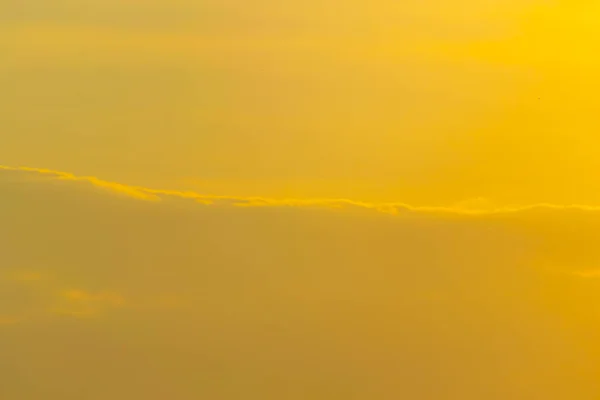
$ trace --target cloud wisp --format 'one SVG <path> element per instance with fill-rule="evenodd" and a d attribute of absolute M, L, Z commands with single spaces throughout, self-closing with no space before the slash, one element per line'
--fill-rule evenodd
<path fill-rule="evenodd" d="M 48 169 L 20 166 L 19 167 L 0 165 L 0 171 L 9 171 L 42 175 L 52 179 L 86 183 L 94 187 L 120 195 L 140 200 L 157 202 L 169 198 L 188 199 L 204 205 L 244 207 L 284 207 L 338 209 L 358 209 L 371 210 L 387 214 L 398 215 L 408 212 L 430 214 L 481 215 L 507 214 L 512 213 L 526 212 L 539 209 L 560 210 L 600 211 L 600 206 L 577 204 L 570 204 L 566 205 L 547 203 L 494 207 L 479 199 L 476 203 L 462 202 L 452 206 L 422 206 L 412 205 L 400 202 L 376 203 L 347 199 L 312 198 L 306 199 L 229 196 L 202 194 L 192 191 L 164 190 L 129 185 L 105 180 L 92 176 L 80 176 L 72 173 Z"/>

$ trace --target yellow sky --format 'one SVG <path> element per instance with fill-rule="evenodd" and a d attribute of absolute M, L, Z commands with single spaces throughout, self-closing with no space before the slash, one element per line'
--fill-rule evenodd
<path fill-rule="evenodd" d="M 599 373 L 600 281 L 600 205 L 598 120 L 600 7 L 591 1 L 501 0 L 324 0 L 286 1 L 264 0 L 3 0 L 0 11 L 0 399 L 33 400 L 199 400 L 337 400 L 481 400 L 597 400 L 600 395 Z"/>
<path fill-rule="evenodd" d="M 388 399 L 405 398 L 462 400 L 543 398 L 548 400 L 595 399 L 599 393 L 597 364 L 600 356 L 596 333 L 600 324 L 597 238 L 600 231 L 599 209 L 550 205 L 470 213 L 463 209 L 397 206 L 397 214 L 365 204 L 326 201 L 298 202 L 243 198 L 202 198 L 200 194 L 164 192 L 53 171 L 3 167 L 0 171 L 0 295 L 1 398 L 65 400 L 193 399 Z"/>
<path fill-rule="evenodd" d="M 275 2 L 209 1 L 57 1 L 52 8 L 39 1 L 10 1 L 2 6 L 2 80 L 3 140 L 0 157 L 6 164 L 58 169 L 148 186 L 198 190 L 212 194 L 308 197 L 338 197 L 444 205 L 482 196 L 498 203 L 560 202 L 598 203 L 600 190 L 588 172 L 596 170 L 596 56 L 592 49 L 600 37 L 595 18 L 600 12 L 594 2 L 490 1 L 350 1 L 340 5 L 338 1 Z"/>

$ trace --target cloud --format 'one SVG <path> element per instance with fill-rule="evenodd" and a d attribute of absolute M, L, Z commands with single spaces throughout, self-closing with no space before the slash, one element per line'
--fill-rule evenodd
<path fill-rule="evenodd" d="M 42 175 L 53 179 L 86 183 L 94 187 L 104 189 L 114 193 L 141 200 L 159 201 L 171 198 L 189 199 L 204 205 L 226 205 L 240 207 L 283 207 L 341 209 L 353 208 L 371 210 L 394 215 L 410 212 L 429 214 L 490 215 L 499 214 L 522 213 L 539 210 L 559 210 L 600 211 L 600 206 L 576 204 L 566 205 L 543 203 L 528 205 L 502 206 L 495 206 L 489 200 L 480 198 L 467 200 L 448 207 L 430 206 L 415 206 L 399 202 L 381 203 L 372 203 L 347 199 L 277 199 L 258 197 L 243 197 L 200 194 L 192 191 L 162 190 L 128 185 L 104 180 L 91 176 L 78 176 L 71 173 L 39 168 L 4 166 L 0 165 L 0 170 Z"/>
<path fill-rule="evenodd" d="M 119 305 L 123 303 L 123 299 L 118 295 L 111 293 L 100 293 L 96 294 L 90 293 L 80 290 L 69 290 L 63 293 L 65 298 L 71 301 L 95 302 L 97 301 L 102 302 L 106 302 L 113 305 Z"/>
<path fill-rule="evenodd" d="M 577 277 L 578 271 L 593 270 L 600 260 L 597 238 L 600 233 L 600 216 L 594 207 L 548 205 L 472 211 L 477 202 L 445 208 L 407 207 L 380 213 L 382 205 L 342 200 L 287 200 L 225 197 L 131 187 L 54 171 L 6 167 L 0 177 L 0 296 L 0 320 L 19 323 L 0 326 L 0 371 L 9 378 L 0 387 L 0 398 L 97 399 L 161 398 L 270 399 L 392 398 L 455 399 L 507 398 L 590 399 L 598 396 L 596 364 L 600 357 L 596 336 L 600 290 L 598 279 Z"/>
<path fill-rule="evenodd" d="M 596 269 L 591 269 L 593 270 L 589 270 L 577 271 L 573 273 L 575 275 L 584 278 L 600 278 L 600 270 Z"/>
<path fill-rule="evenodd" d="M 55 179 L 70 181 L 75 181 L 86 182 L 96 187 L 108 190 L 120 194 L 139 199 L 148 200 L 158 200 L 158 197 L 148 193 L 142 189 L 137 188 L 117 183 L 104 181 L 94 177 L 80 177 L 70 173 L 38 168 L 4 166 L 0 166 L 0 170 L 18 172 L 33 173 L 51 177 Z"/>
<path fill-rule="evenodd" d="M 31 282 L 40 282 L 43 278 L 42 274 L 36 272 L 20 270 L 15 271 L 9 272 L 5 274 L 4 279 L 14 281 L 26 283 Z"/>
<path fill-rule="evenodd" d="M 83 290 L 73 289 L 62 291 L 60 296 L 64 303 L 64 307 L 56 308 L 54 312 L 60 315 L 65 315 L 89 317 L 97 315 L 99 313 L 118 308 L 126 307 L 128 303 L 123 296 L 117 293 L 107 292 L 92 293 Z"/>

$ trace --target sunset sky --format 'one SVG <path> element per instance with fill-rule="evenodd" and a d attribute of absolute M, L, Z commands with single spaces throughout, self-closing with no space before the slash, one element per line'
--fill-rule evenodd
<path fill-rule="evenodd" d="M 2 0 L 0 10 L 0 400 L 198 400 L 400 400 L 597 400 L 600 395 L 600 246 L 600 135 L 600 77 L 600 5 L 590 0 L 295 0 Z"/>

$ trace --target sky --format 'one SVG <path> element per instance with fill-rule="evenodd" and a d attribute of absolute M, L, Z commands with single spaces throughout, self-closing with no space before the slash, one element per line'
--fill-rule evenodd
<path fill-rule="evenodd" d="M 600 203 L 598 186 L 586 171 L 597 169 L 596 96 L 598 87 L 596 46 L 600 30 L 595 22 L 600 10 L 593 1 L 458 0 L 360 1 L 308 0 L 304 2 L 187 0 L 118 1 L 114 0 L 56 0 L 50 5 L 40 0 L 7 0 L 1 4 L 0 38 L 3 135 L 0 157 L 4 163 L 74 172 L 137 185 L 199 191 L 214 194 L 285 197 L 337 197 L 376 201 L 402 201 L 430 205 L 446 205 L 484 196 L 495 203 L 525 204 L 539 202 Z"/>
<path fill-rule="evenodd" d="M 597 399 L 599 395 L 600 257 L 595 241 L 600 233 L 599 145 L 596 102 L 600 6 L 591 1 L 523 0 L 288 1 L 193 0 L 3 0 L 0 7 L 0 296 L 0 398 L 25 400 L 238 399 L 402 399 Z"/>

